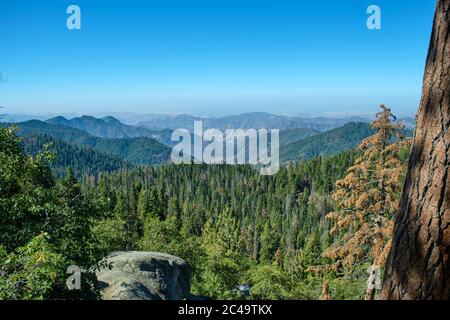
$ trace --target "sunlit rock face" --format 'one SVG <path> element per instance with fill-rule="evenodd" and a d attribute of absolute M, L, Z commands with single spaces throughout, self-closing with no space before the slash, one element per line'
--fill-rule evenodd
<path fill-rule="evenodd" d="M 179 300 L 187 298 L 190 290 L 191 270 L 187 263 L 181 258 L 162 253 L 129 251 L 130 252 L 115 252 L 106 257 L 104 266 L 96 273 L 101 289 L 101 297 L 105 300 Z"/>

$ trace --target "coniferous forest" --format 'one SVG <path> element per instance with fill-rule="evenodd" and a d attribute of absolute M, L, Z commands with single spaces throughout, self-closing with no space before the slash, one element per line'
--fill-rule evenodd
<path fill-rule="evenodd" d="M 323 299 L 323 287 L 328 288 L 326 294 L 335 299 L 362 299 L 366 293 L 368 267 L 382 265 L 389 245 L 394 213 L 400 194 L 408 153 L 408 140 L 403 136 L 404 128 L 398 124 L 389 109 L 383 106 L 372 123 L 372 135 L 362 141 L 359 147 L 333 155 L 286 163 L 275 176 L 262 176 L 254 167 L 228 165 L 162 164 L 158 166 L 133 166 L 79 146 L 57 141 L 57 154 L 45 145 L 53 142 L 50 136 L 30 135 L 20 138 L 16 126 L 2 128 L 2 200 L 2 267 L 1 294 L 4 299 L 60 298 L 75 295 L 65 289 L 65 266 L 82 265 L 88 276 L 84 277 L 83 290 L 76 292 L 81 297 L 97 295 L 93 268 L 110 252 L 131 250 L 163 252 L 184 258 L 192 269 L 191 294 L 216 299 Z M 87 168 L 112 171 L 94 176 L 78 168 Z M 242 294 L 239 286 L 250 286 L 249 294 Z"/>
<path fill-rule="evenodd" d="M 187 115 L 116 113 L 126 121 L 111 116 L 52 116 L 0 115 L 0 300 L 376 300 L 450 300 L 450 71 L 450 0 L 437 0 L 425 68 L 421 100 L 416 118 L 398 117 L 395 106 L 381 104 L 370 116 L 307 117 L 275 115 L 263 112 L 245 113 L 220 117 L 204 117 Z M 196 131 L 198 120 L 224 140 L 220 130 L 235 127 L 244 132 L 241 146 L 249 149 L 260 140 L 246 140 L 247 129 L 275 127 L 275 138 L 266 139 L 273 160 L 279 137 L 279 171 L 265 176 L 260 169 L 267 163 L 249 164 L 206 163 L 202 157 L 206 133 Z M 176 131 L 180 126 L 192 152 L 192 159 L 179 164 L 173 160 Z M 68 30 L 81 30 L 77 19 L 78 5 L 71 5 L 73 16 L 67 23 Z M 382 29 L 376 21 L 378 6 L 372 5 L 374 12 L 367 24 L 367 30 Z M 170 50 L 160 55 L 168 59 L 180 53 L 166 42 Z M 375 82 L 389 81 L 369 72 L 360 81 L 373 77 Z M 98 67 L 110 61 L 99 52 Z M 143 21 L 128 19 L 145 30 Z M 79 79 L 75 75 L 70 84 L 71 91 Z M 158 72 L 159 66 L 147 71 L 146 76 Z M 214 152 L 215 156 L 225 148 L 222 143 Z M 241 41 L 249 48 L 257 42 Z M 327 60 L 318 55 L 324 68 Z M 125 32 L 128 42 L 136 40 Z M 8 103 L 15 95 L 5 95 Z M 351 68 L 358 69 L 356 58 Z M 98 101 L 92 89 L 92 101 Z M 5 85 L 0 73 L 0 87 Z M 149 49 L 140 43 L 139 50 Z M 394 69 L 393 59 L 387 64 Z M 289 59 L 287 54 L 277 59 Z"/>

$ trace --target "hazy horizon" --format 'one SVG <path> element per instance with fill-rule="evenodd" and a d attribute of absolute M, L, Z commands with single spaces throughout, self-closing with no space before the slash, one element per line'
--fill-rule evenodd
<path fill-rule="evenodd" d="M 20 122 L 34 119 L 44 121 L 57 117 L 63 117 L 67 119 L 79 118 L 85 116 L 90 116 L 99 119 L 109 117 L 113 117 L 123 123 L 128 123 L 130 124 L 138 122 L 143 119 L 147 119 L 153 117 L 165 117 L 170 116 L 174 117 L 179 116 L 191 116 L 197 118 L 211 119 L 215 118 L 219 119 L 229 117 L 239 116 L 251 114 L 267 114 L 284 117 L 312 119 L 317 118 L 340 119 L 353 118 L 370 119 L 374 117 L 375 113 L 345 114 L 328 113 L 320 114 L 296 114 L 269 112 L 254 111 L 254 112 L 231 113 L 220 115 L 207 115 L 183 113 L 145 113 L 123 112 L 105 112 L 83 113 L 56 113 L 52 114 L 40 113 L 3 113 L 3 119 L 0 118 L 0 122 L 5 121 Z M 400 113 L 395 114 L 398 118 L 405 119 L 415 119 L 415 114 Z"/>

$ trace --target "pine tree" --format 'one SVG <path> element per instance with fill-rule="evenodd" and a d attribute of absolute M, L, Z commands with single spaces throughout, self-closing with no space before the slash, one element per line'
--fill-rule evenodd
<path fill-rule="evenodd" d="M 271 262 L 273 259 L 278 246 L 274 232 L 270 223 L 270 221 L 267 221 L 264 225 L 263 230 L 261 236 L 260 261 L 267 263 Z"/>
<path fill-rule="evenodd" d="M 204 264 L 202 276 L 204 284 L 203 283 L 202 293 L 214 298 L 229 298 L 233 295 L 232 291 L 237 284 L 241 275 L 242 277 L 242 271 L 245 267 L 245 261 L 242 252 L 242 244 L 239 238 L 239 223 L 229 208 L 225 208 L 218 216 L 216 221 L 210 220 L 204 225 L 201 242 L 201 247 L 206 254 L 206 260 Z"/>
<path fill-rule="evenodd" d="M 417 116 L 415 135 L 404 189 L 400 204 L 399 216 L 396 220 L 392 249 L 387 260 L 382 299 L 398 299 L 450 300 L 450 292 L 450 185 L 450 76 L 450 0 L 437 0 L 432 32 L 424 77 L 422 97 Z"/>
<path fill-rule="evenodd" d="M 149 196 L 147 190 L 143 189 L 140 190 L 138 197 L 137 209 L 139 220 L 140 218 L 143 222 L 145 220 L 150 211 L 150 205 Z"/>
<path fill-rule="evenodd" d="M 320 300 L 328 301 L 326 300 L 332 300 L 331 296 L 329 292 L 329 287 L 328 282 L 325 281 L 322 286 L 322 292 L 320 298 Z"/>
<path fill-rule="evenodd" d="M 83 195 L 80 186 L 75 178 L 73 170 L 69 167 L 66 177 L 58 182 L 56 187 L 57 205 L 55 214 L 51 218 L 49 222 L 48 232 L 52 233 L 57 246 L 59 249 L 69 260 L 82 266 L 87 266 L 96 262 L 90 247 L 91 237 L 90 230 L 92 223 L 92 219 L 95 215 L 95 211 Z"/>
<path fill-rule="evenodd" d="M 325 251 L 325 256 L 336 261 L 329 267 L 336 272 L 352 270 L 358 265 L 367 261 L 371 262 L 371 270 L 377 270 L 384 264 L 391 245 L 391 238 L 393 226 L 393 216 L 397 208 L 402 181 L 406 170 L 402 156 L 402 152 L 410 142 L 402 136 L 403 125 L 395 123 L 396 118 L 387 107 L 381 105 L 382 112 L 376 114 L 375 120 L 371 123 L 371 127 L 375 130 L 375 134 L 364 140 L 359 147 L 363 153 L 348 170 L 346 178 L 336 181 L 337 191 L 332 195 L 337 205 L 337 210 L 328 214 L 327 219 L 331 220 L 333 224 L 330 234 L 338 236 L 338 241 Z M 366 299 L 374 299 L 375 290 L 374 285 L 368 285 Z"/>
<path fill-rule="evenodd" d="M 16 134 L 15 128 L 0 128 L 0 245 L 3 245 L 9 251 L 19 246 L 24 246 L 34 237 L 41 233 L 44 225 L 48 225 L 49 212 L 53 212 L 54 206 L 53 191 L 54 181 L 47 165 L 50 156 L 47 152 L 41 153 L 33 157 L 26 156 L 21 148 L 20 139 Z"/>

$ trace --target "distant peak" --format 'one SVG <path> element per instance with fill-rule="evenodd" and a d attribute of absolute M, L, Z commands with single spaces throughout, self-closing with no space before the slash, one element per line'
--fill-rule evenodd
<path fill-rule="evenodd" d="M 112 116 L 108 116 L 103 118 L 102 119 L 102 120 L 108 123 L 116 123 L 120 124 L 121 122 L 116 118 Z"/>
<path fill-rule="evenodd" d="M 91 120 L 97 120 L 95 117 L 87 115 L 83 115 L 78 119 Z"/>
<path fill-rule="evenodd" d="M 46 121 L 46 122 L 51 123 L 60 124 L 69 122 L 70 121 L 66 118 L 62 116 L 57 116 L 52 118 L 51 118 L 47 120 Z"/>

